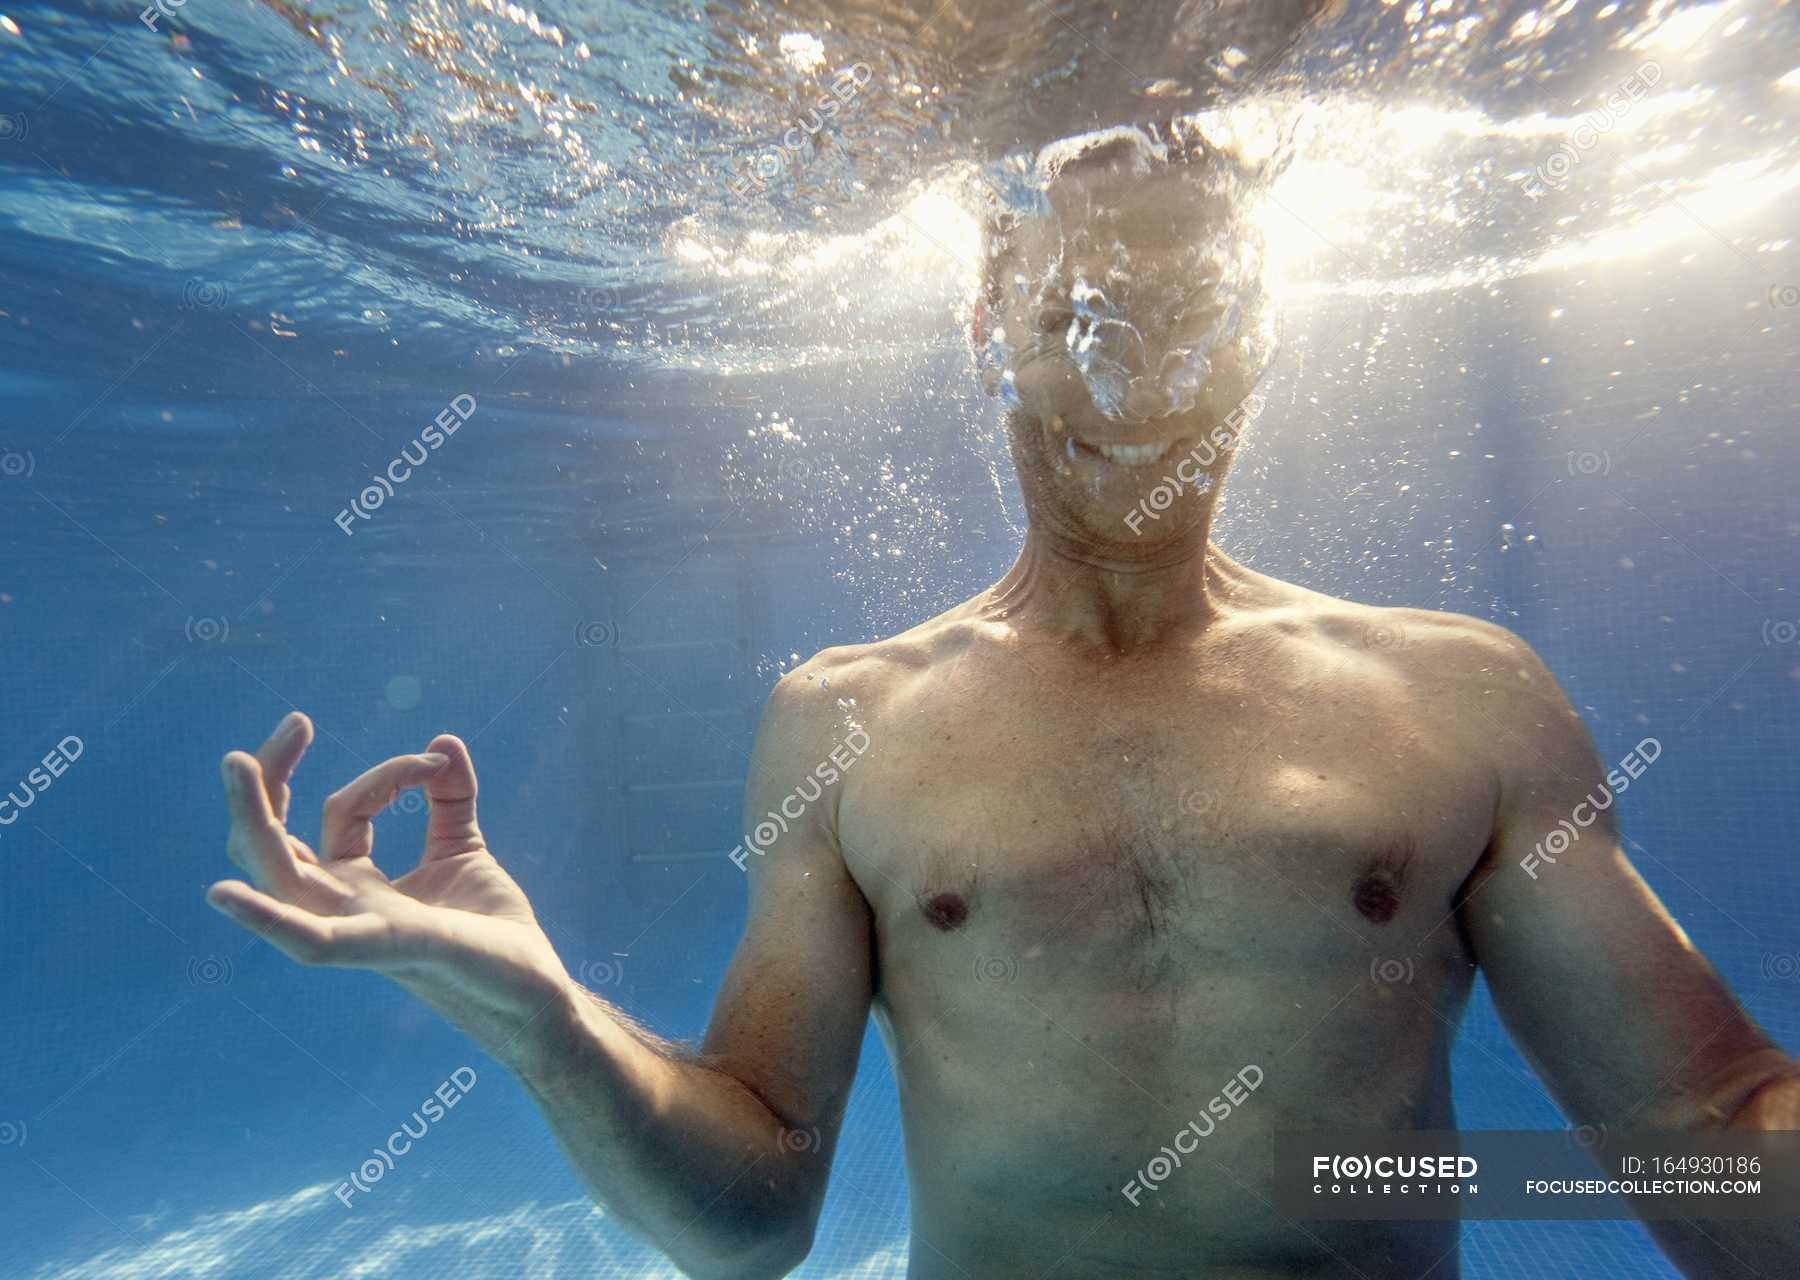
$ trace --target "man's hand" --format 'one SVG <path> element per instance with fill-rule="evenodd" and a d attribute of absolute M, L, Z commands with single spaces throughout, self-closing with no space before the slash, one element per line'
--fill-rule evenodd
<path fill-rule="evenodd" d="M 522 1065 L 540 1037 L 553 1037 L 573 985 L 520 888 L 488 852 L 476 821 L 476 776 L 466 745 L 450 734 L 437 736 L 425 753 L 384 760 L 332 795 L 325 804 L 318 853 L 286 831 L 290 776 L 312 739 L 312 725 L 297 711 L 286 717 L 256 755 L 231 751 L 221 765 L 232 822 L 226 853 L 253 881 L 221 880 L 207 891 L 210 905 L 300 962 L 370 969 L 392 978 L 476 1038 L 487 1051 L 510 1066 Z M 372 862 L 373 820 L 403 789 L 424 784 L 431 804 L 424 854 L 417 868 L 392 881 Z"/>
<path fill-rule="evenodd" d="M 389 758 L 332 795 L 325 805 L 318 853 L 286 831 L 290 776 L 313 736 L 309 721 L 297 712 L 287 717 L 256 755 L 232 751 L 222 763 L 232 823 L 227 852 L 253 883 L 221 881 L 207 893 L 212 906 L 301 962 L 371 969 L 392 978 L 476 1038 L 532 1094 L 574 1167 L 609 1215 L 653 1241 L 689 1276 L 749 1280 L 786 1276 L 809 1250 L 871 1001 L 869 912 L 816 810 L 752 870 L 751 931 L 734 964 L 703 1056 L 657 1039 L 570 979 L 521 890 L 490 856 L 476 821 L 476 776 L 465 744 L 447 733 L 431 741 L 426 753 Z M 767 716 L 752 765 L 751 812 L 765 812 L 817 758 L 817 724 L 831 725 L 829 698 L 800 705 L 796 679 L 787 686 L 784 714 Z M 424 786 L 430 801 L 430 831 L 419 867 L 391 882 L 372 861 L 373 820 L 404 788 Z"/>

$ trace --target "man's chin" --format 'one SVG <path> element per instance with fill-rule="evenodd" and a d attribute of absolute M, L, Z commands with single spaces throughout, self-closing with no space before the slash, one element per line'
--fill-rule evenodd
<path fill-rule="evenodd" d="M 1212 470 L 1220 455 L 1201 438 L 1197 444 L 1191 421 L 1176 430 L 1166 422 L 1160 435 L 1150 435 L 1151 423 L 1132 427 L 1137 438 L 1085 439 L 1056 416 L 1045 422 L 1019 413 L 1009 422 L 1020 479 L 1035 521 L 1064 541 L 1090 548 L 1096 556 L 1122 560 L 1154 559 L 1193 540 L 1205 524 L 1205 496 L 1217 480 Z"/>

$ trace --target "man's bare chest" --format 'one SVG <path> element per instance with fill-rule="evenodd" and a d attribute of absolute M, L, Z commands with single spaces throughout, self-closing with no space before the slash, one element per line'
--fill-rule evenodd
<path fill-rule="evenodd" d="M 1455 894 L 1486 845 L 1493 808 L 1492 786 L 1459 743 L 1402 702 L 1364 707 L 1354 688 L 1314 697 L 1263 697 L 1187 687 L 1155 697 L 1107 700 L 1039 686 L 1036 700 L 998 682 L 868 724 L 874 748 L 842 800 L 838 829 L 848 863 L 874 909 L 881 944 L 892 959 L 986 963 L 998 970 L 1035 962 L 1041 970 L 1100 965 L 1149 987 L 1204 961 L 1227 967 L 1340 968 L 1366 954 L 1400 961 L 1439 931 L 1452 940 Z"/>

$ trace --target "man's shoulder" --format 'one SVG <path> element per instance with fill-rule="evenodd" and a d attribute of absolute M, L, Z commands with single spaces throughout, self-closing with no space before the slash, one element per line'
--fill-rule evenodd
<path fill-rule="evenodd" d="M 1515 747 L 1527 741 L 1541 751 L 1581 753 L 1586 736 L 1579 717 L 1551 670 L 1530 644 L 1506 626 L 1472 615 L 1420 608 L 1370 605 L 1296 589 L 1284 602 L 1278 596 L 1271 617 L 1287 616 L 1282 629 L 1301 635 L 1324 653 L 1340 654 L 1346 649 L 1357 656 L 1365 673 L 1405 687 L 1446 717 L 1478 712 L 1473 721 L 1502 731 Z"/>
<path fill-rule="evenodd" d="M 1409 708 L 1406 715 L 1491 760 L 1502 779 L 1545 770 L 1558 776 L 1587 777 L 1593 761 L 1592 743 L 1581 717 L 1544 661 L 1525 640 L 1503 625 L 1472 615 L 1418 608 L 1369 605 L 1296 589 L 1291 594 L 1270 596 L 1270 623 L 1307 648 L 1308 669 L 1334 671 L 1354 686 L 1353 695 L 1378 699 L 1392 706 Z"/>
<path fill-rule="evenodd" d="M 1543 664 L 1529 644 L 1504 625 L 1469 614 L 1402 606 L 1374 606 L 1341 602 L 1347 606 L 1330 619 L 1330 626 L 1351 635 L 1368 650 L 1392 656 L 1397 666 L 1417 670 L 1420 676 L 1499 678 L 1528 681 L 1543 670 Z"/>
<path fill-rule="evenodd" d="M 961 605 L 895 635 L 866 642 L 830 646 L 794 666 L 775 684 L 765 716 L 805 723 L 822 716 L 835 722 L 847 711 L 865 712 L 904 689 L 908 683 L 957 655 L 973 641 L 974 630 L 965 618 L 968 605 Z"/>
<path fill-rule="evenodd" d="M 1413 607 L 1372 605 L 1330 595 L 1264 577 L 1254 615 L 1261 624 L 1312 641 L 1361 651 L 1391 667 L 1396 675 L 1421 678 L 1459 678 L 1498 679 L 1537 685 L 1549 676 L 1542 662 L 1529 644 L 1506 626 L 1472 615 Z"/>

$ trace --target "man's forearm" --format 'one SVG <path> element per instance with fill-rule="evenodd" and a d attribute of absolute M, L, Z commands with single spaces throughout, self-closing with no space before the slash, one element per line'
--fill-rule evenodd
<path fill-rule="evenodd" d="M 530 1051 L 509 1063 L 540 1108 L 575 1170 L 604 1209 L 653 1243 L 692 1276 L 780 1276 L 799 1263 L 811 1241 L 813 1199 L 809 1185 L 819 1153 L 791 1151 L 782 1141 L 782 1123 L 747 1087 L 641 1031 L 597 997 L 572 984 L 567 999 L 545 1011 Z"/>
<path fill-rule="evenodd" d="M 1645 1223 L 1655 1240 L 1688 1280 L 1737 1280 L 1750 1277 L 1784 1277 L 1800 1273 L 1800 1217 L 1790 1216 L 1772 1220 L 1704 1220 L 1689 1222 L 1668 1221 Z M 1800 1063 L 1788 1058 L 1774 1069 L 1772 1077 L 1751 1091 L 1721 1127 L 1732 1133 L 1753 1133 L 1800 1130 Z"/>

